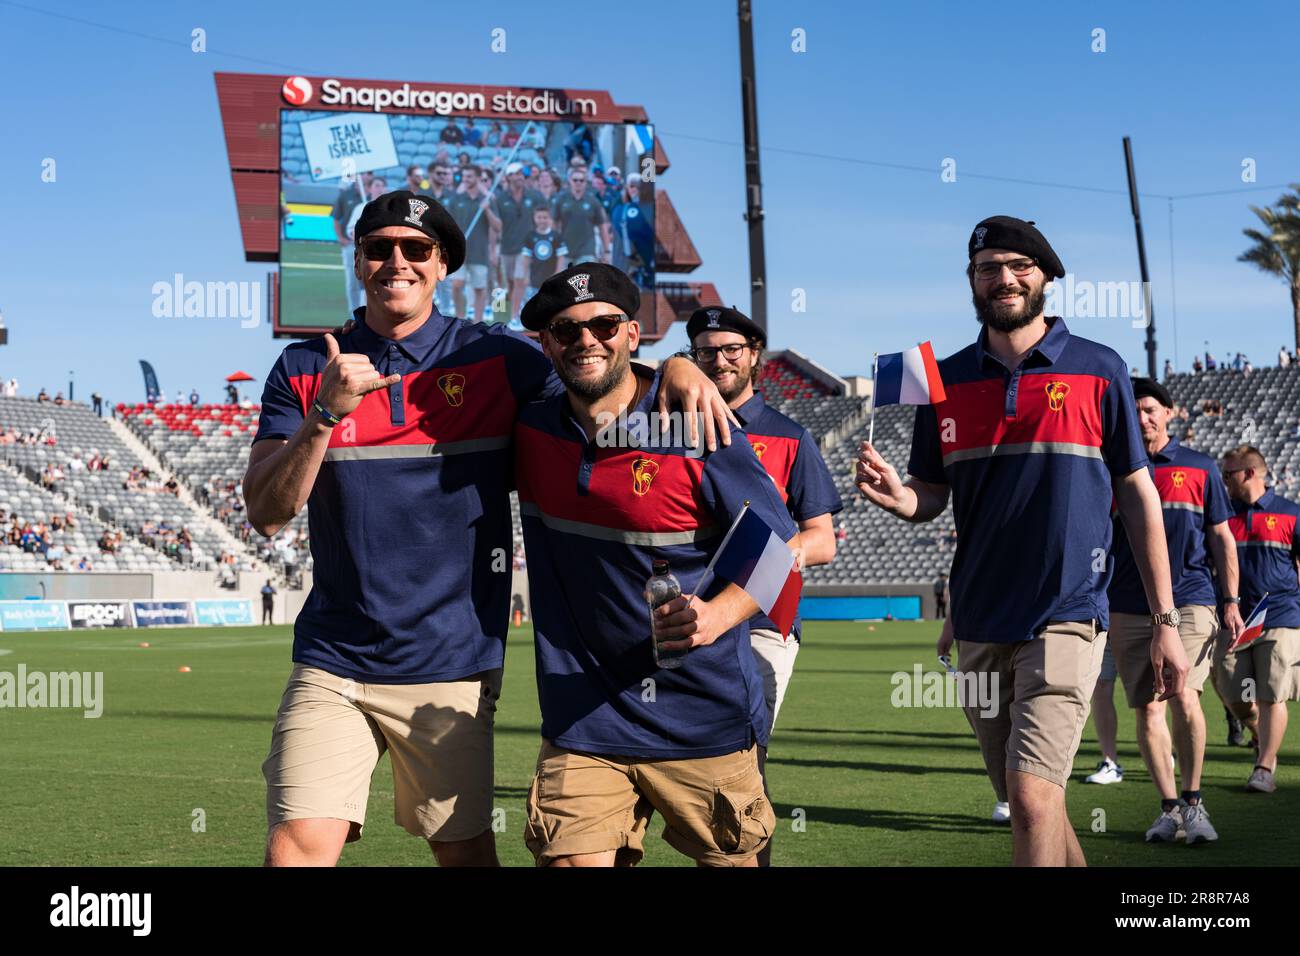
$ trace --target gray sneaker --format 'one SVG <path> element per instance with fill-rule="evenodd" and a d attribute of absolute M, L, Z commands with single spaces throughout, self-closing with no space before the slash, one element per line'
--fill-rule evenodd
<path fill-rule="evenodd" d="M 1250 776 L 1246 785 L 1248 790 L 1266 793 L 1273 793 L 1276 789 L 1273 772 L 1257 765 Z"/>
<path fill-rule="evenodd" d="M 1217 841 L 1218 835 L 1210 821 L 1203 802 L 1193 805 L 1187 805 L 1182 808 L 1183 827 L 1185 832 L 1186 842 L 1189 846 L 1203 843 Z"/>
<path fill-rule="evenodd" d="M 1163 811 L 1153 824 L 1146 832 L 1145 838 L 1148 843 L 1169 842 L 1175 842 L 1178 832 L 1183 827 L 1182 807 L 1177 807 L 1168 811 Z"/>

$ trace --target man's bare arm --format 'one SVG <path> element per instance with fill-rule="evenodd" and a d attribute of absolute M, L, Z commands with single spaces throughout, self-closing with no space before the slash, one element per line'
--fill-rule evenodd
<path fill-rule="evenodd" d="M 911 476 L 905 483 L 893 467 L 867 442 L 863 442 L 860 449 L 856 475 L 856 486 L 868 500 L 899 518 L 912 522 L 927 522 L 939 516 L 947 506 L 950 488 L 946 483 L 931 483 Z"/>

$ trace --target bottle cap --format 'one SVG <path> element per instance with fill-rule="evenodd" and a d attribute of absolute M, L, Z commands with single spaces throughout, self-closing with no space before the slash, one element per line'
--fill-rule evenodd
<path fill-rule="evenodd" d="M 652 570 L 654 575 L 662 575 L 668 573 L 670 568 L 670 564 L 667 560 L 657 559 L 652 562 Z"/>

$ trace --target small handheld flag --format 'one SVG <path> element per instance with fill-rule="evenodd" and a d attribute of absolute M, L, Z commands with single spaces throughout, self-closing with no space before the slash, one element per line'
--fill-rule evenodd
<path fill-rule="evenodd" d="M 788 546 L 746 502 L 714 556 L 713 565 L 716 574 L 744 589 L 772 621 L 784 638 L 788 637 L 797 613 L 803 578 L 795 568 L 795 556 Z"/>
<path fill-rule="evenodd" d="M 877 354 L 873 366 L 873 395 L 869 441 L 874 441 L 874 414 L 877 407 L 898 404 L 922 405 L 939 403 L 947 398 L 930 341 L 926 341 L 911 349 L 898 353 Z"/>
<path fill-rule="evenodd" d="M 1234 652 L 1248 645 L 1258 638 L 1264 629 L 1264 624 L 1267 610 L 1268 594 L 1266 593 L 1259 602 L 1241 634 L 1228 648 L 1228 652 Z"/>

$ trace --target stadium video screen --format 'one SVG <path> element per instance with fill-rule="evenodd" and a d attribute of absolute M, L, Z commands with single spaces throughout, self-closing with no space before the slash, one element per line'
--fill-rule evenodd
<path fill-rule="evenodd" d="M 365 202 L 387 191 L 405 188 L 436 197 L 456 219 L 467 236 L 467 265 L 438 286 L 436 304 L 442 313 L 483 321 L 513 322 L 527 297 L 552 273 L 582 261 L 608 261 L 627 272 L 643 290 L 654 287 L 654 182 L 639 175 L 653 164 L 652 126 L 381 113 L 286 110 L 281 112 L 281 150 L 279 331 L 290 334 L 338 327 L 364 300 L 364 291 L 353 275 L 352 233 Z M 491 218 L 482 210 L 483 197 L 490 197 Z"/>

